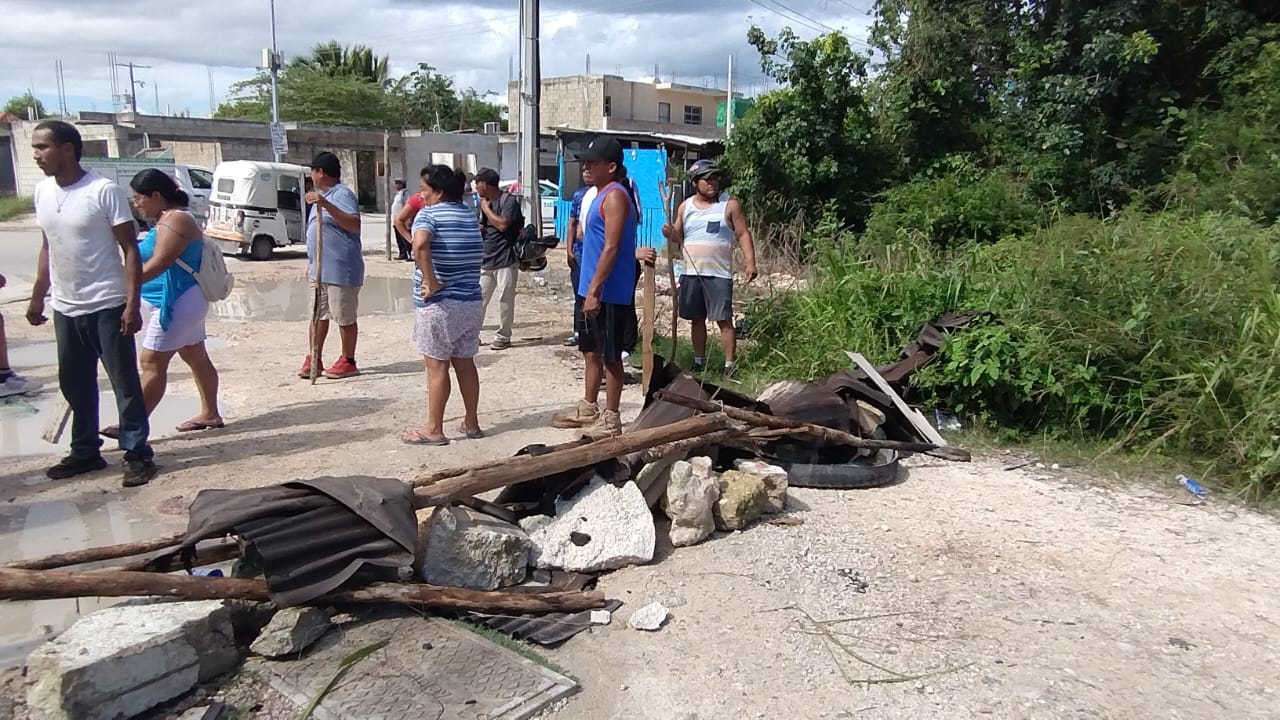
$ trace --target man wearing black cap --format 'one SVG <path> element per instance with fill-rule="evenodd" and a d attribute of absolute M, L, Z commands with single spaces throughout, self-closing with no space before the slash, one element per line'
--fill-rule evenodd
<path fill-rule="evenodd" d="M 499 174 L 491 168 L 482 168 L 476 173 L 473 185 L 478 199 L 479 218 L 484 245 L 481 280 L 482 298 L 482 314 L 487 312 L 489 302 L 496 292 L 499 304 L 499 324 L 491 346 L 495 351 L 510 348 L 515 308 L 515 297 L 519 271 L 516 242 L 523 225 L 523 218 L 518 199 L 510 193 L 499 190 Z"/>
<path fill-rule="evenodd" d="M 316 329 L 316 346 L 322 353 L 331 318 L 339 325 L 342 353 L 331 367 L 324 371 L 324 377 L 336 379 L 358 375 L 355 357 L 358 332 L 357 317 L 359 292 L 364 280 L 364 265 L 360 235 L 361 223 L 358 201 L 354 193 L 341 182 L 341 167 L 337 156 L 330 152 L 319 152 L 310 165 L 314 190 L 305 195 L 306 204 L 323 209 L 323 236 L 322 267 L 316 267 L 317 213 L 312 211 L 308 219 L 307 229 L 308 277 L 321 285 L 319 316 Z M 309 353 L 298 373 L 301 378 L 310 378 L 311 357 Z"/>
<path fill-rule="evenodd" d="M 562 428 L 585 428 L 582 436 L 594 439 L 621 434 L 622 428 L 619 412 L 624 379 L 623 353 L 634 341 L 637 320 L 633 306 L 636 281 L 636 242 L 639 216 L 636 202 L 629 188 L 621 145 L 613 138 L 597 137 L 577 157 L 582 163 L 584 181 L 597 189 L 596 197 L 582 210 L 583 250 L 579 283 L 576 290 L 582 301 L 581 314 L 575 318 L 579 350 L 583 353 L 586 366 L 584 396 L 575 407 L 552 416 L 552 426 Z M 598 406 L 598 396 L 602 379 L 606 387 L 606 406 L 602 411 Z"/>

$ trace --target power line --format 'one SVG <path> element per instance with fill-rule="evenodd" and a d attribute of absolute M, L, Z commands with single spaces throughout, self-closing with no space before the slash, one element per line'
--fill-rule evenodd
<path fill-rule="evenodd" d="M 784 4 L 778 0 L 767 0 L 777 6 L 777 8 L 766 5 L 760 0 L 750 0 L 755 4 L 784 18 L 803 25 L 808 28 L 817 32 L 827 32 L 838 33 L 845 36 L 852 43 L 869 48 L 870 46 L 866 41 L 855 37 L 842 30 L 839 30 L 800 12 Z"/>

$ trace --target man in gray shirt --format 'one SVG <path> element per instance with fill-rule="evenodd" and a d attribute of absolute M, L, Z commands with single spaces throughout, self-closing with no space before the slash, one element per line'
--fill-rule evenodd
<path fill-rule="evenodd" d="M 500 190 L 498 172 L 488 168 L 482 168 L 476 173 L 474 185 L 478 198 L 479 218 L 484 245 L 481 280 L 482 298 L 482 314 L 486 312 L 491 298 L 497 293 L 499 301 L 499 324 L 491 347 L 495 350 L 503 350 L 510 347 L 514 317 L 516 288 L 519 272 L 516 242 L 524 222 L 518 199 L 508 192 Z"/>

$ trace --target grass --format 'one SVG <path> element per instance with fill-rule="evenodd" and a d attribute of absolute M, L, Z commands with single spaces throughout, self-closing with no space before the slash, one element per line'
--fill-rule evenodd
<path fill-rule="evenodd" d="M 466 620 L 454 620 L 456 625 L 516 654 L 540 666 L 565 676 L 577 680 L 570 672 L 537 651 L 533 645 L 513 638 L 489 627 Z"/>
<path fill-rule="evenodd" d="M 13 219 L 29 213 L 33 211 L 32 200 L 30 197 L 20 196 L 6 196 L 0 198 L 0 221 Z"/>

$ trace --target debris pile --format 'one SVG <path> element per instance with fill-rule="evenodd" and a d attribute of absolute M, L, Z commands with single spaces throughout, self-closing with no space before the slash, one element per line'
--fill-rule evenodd
<path fill-rule="evenodd" d="M 968 452 L 950 446 L 893 388 L 937 350 L 942 334 L 972 321 L 971 313 L 931 323 L 894 365 L 877 368 L 851 353 L 856 370 L 841 371 L 820 382 L 776 382 L 754 398 L 699 380 L 672 364 L 660 362 L 652 374 L 641 414 L 621 437 L 525 448 L 512 458 L 431 473 L 410 482 L 370 477 L 318 478 L 245 491 L 203 490 L 191 505 L 188 532 L 153 541 L 90 549 L 0 567 L 0 599 L 149 596 L 197 602 L 119 606 L 91 615 L 31 656 L 33 717 L 112 717 L 145 711 L 236 665 L 245 649 L 265 658 L 299 659 L 334 627 L 335 607 L 407 605 L 449 611 L 533 642 L 559 643 L 595 624 L 608 624 L 620 604 L 591 589 L 598 573 L 653 561 L 659 542 L 687 548 L 717 533 L 740 531 L 767 515 L 783 526 L 790 487 L 870 487 L 898 481 L 900 454 L 921 453 L 967 462 Z M 233 637 L 228 607 L 215 599 L 283 608 Z M 667 609 L 655 603 L 629 614 L 629 626 L 655 632 L 668 620 Z M 232 578 L 190 574 L 194 568 L 235 559 Z M 121 674 L 104 670 L 118 658 L 147 666 Z M 114 569 L 67 571 L 60 568 L 120 560 Z M 501 489 L 493 502 L 478 497 Z"/>

